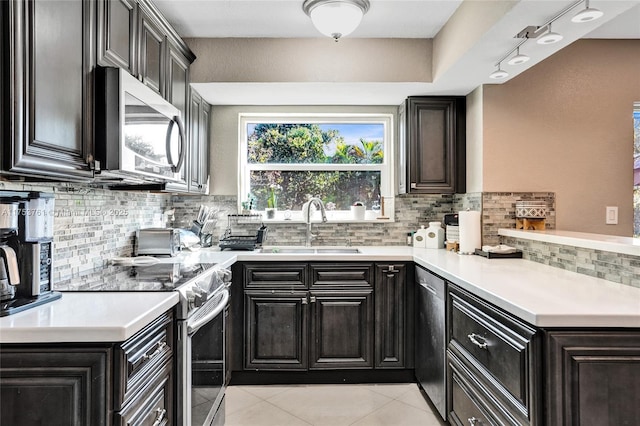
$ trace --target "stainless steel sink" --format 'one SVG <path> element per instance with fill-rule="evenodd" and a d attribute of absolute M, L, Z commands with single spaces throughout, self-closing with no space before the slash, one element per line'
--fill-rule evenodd
<path fill-rule="evenodd" d="M 360 250 L 357 248 L 319 248 L 297 247 L 265 247 L 260 250 L 261 253 L 276 254 L 314 254 L 312 253 L 321 254 L 351 254 L 360 253 Z"/>
<path fill-rule="evenodd" d="M 259 251 L 262 253 L 269 253 L 273 254 L 280 253 L 284 254 L 307 253 L 315 253 L 315 248 L 296 248 L 298 247 L 290 248 L 271 247 L 269 248 L 263 248 Z"/>
<path fill-rule="evenodd" d="M 345 254 L 351 254 L 360 253 L 360 250 L 356 248 L 319 248 L 315 250 L 319 254 L 324 253 Z"/>

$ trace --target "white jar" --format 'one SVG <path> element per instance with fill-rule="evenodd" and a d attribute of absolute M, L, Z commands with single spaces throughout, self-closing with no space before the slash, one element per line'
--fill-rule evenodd
<path fill-rule="evenodd" d="M 414 233 L 413 238 L 413 247 L 423 248 L 427 247 L 426 246 L 427 231 L 424 226 L 420 226 L 422 227 Z"/>
<path fill-rule="evenodd" d="M 436 249 L 440 249 L 444 248 L 444 230 L 441 226 L 441 222 L 429 222 L 429 226 L 426 230 L 426 248 Z"/>

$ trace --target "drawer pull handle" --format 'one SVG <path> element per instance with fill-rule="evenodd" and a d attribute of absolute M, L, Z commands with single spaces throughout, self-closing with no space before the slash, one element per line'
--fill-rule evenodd
<path fill-rule="evenodd" d="M 162 353 L 165 348 L 167 347 L 167 343 L 163 341 L 157 343 L 157 348 L 153 353 L 149 354 L 144 354 L 142 358 L 145 361 L 149 360 Z"/>
<path fill-rule="evenodd" d="M 481 349 L 487 349 L 488 345 L 486 340 L 487 339 L 482 336 L 481 336 L 474 333 L 468 335 L 469 340 L 475 345 L 479 347 Z"/>
<path fill-rule="evenodd" d="M 471 426 L 479 425 L 480 420 L 475 418 L 476 417 L 467 418 L 470 425 Z"/>
<path fill-rule="evenodd" d="M 163 422 L 165 419 L 166 413 L 166 409 L 162 408 L 158 408 L 156 411 L 156 417 L 152 426 L 160 426 Z"/>

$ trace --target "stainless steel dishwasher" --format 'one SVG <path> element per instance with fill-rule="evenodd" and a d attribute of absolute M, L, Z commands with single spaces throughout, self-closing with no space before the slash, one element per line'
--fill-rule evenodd
<path fill-rule="evenodd" d="M 417 299 L 416 314 L 417 318 L 415 350 L 415 372 L 418 382 L 444 420 L 447 418 L 446 399 L 446 370 L 445 359 L 446 355 L 445 326 L 445 280 L 433 274 L 422 267 L 416 266 L 415 277 L 417 289 Z"/>

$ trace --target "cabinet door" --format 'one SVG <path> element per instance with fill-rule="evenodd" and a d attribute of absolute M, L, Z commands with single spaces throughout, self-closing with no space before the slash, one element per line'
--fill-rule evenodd
<path fill-rule="evenodd" d="M 4 135 L 8 135 L 8 142 L 3 144 L 2 169 L 13 173 L 41 175 L 62 180 L 93 177 L 88 162 L 92 160 L 93 150 L 92 94 L 93 90 L 92 70 L 95 60 L 93 33 L 94 29 L 95 5 L 93 1 L 16 1 L 3 5 L 10 24 L 1 30 L 8 49 L 3 49 L 3 55 L 9 55 L 10 72 L 8 73 L 11 96 L 5 99 L 9 116 Z"/>
<path fill-rule="evenodd" d="M 190 156 L 189 179 L 189 192 L 208 194 L 209 161 L 208 154 L 209 124 L 210 106 L 202 98 L 198 93 L 192 90 L 191 92 L 190 111 L 190 148 L 191 152 Z"/>
<path fill-rule="evenodd" d="M 547 379 L 548 387 L 545 393 L 547 401 L 547 425 L 637 425 L 640 418 L 640 332 L 551 332 L 547 334 Z"/>
<path fill-rule="evenodd" d="M 97 32 L 98 40 L 98 64 L 104 66 L 116 66 L 127 70 L 130 74 L 135 75 L 135 40 L 136 6 L 134 0 L 100 0 L 97 2 L 98 24 Z"/>
<path fill-rule="evenodd" d="M 375 297 L 375 362 L 376 368 L 403 368 L 405 364 L 405 346 L 407 342 L 405 337 L 406 329 L 406 306 L 405 302 L 406 286 L 406 269 L 404 264 L 376 264 Z"/>
<path fill-rule="evenodd" d="M 409 174 L 408 179 L 410 192 L 425 193 L 447 193 L 464 192 L 466 181 L 465 165 L 466 161 L 465 155 L 464 98 L 410 97 L 407 102 L 408 162 Z"/>
<path fill-rule="evenodd" d="M 210 123 L 210 117 L 211 107 L 203 98 L 201 107 L 199 153 L 200 151 L 199 162 L 199 177 L 198 192 L 205 194 L 208 194 L 209 184 L 209 143 L 210 133 L 209 129 Z"/>
<path fill-rule="evenodd" d="M 373 296 L 373 290 L 357 290 L 325 291 L 319 290 L 310 292 L 311 313 L 310 318 L 310 369 L 373 368 L 374 315 Z"/>
<path fill-rule="evenodd" d="M 278 370 L 299 371 L 306 370 L 308 365 L 307 302 L 307 291 L 292 291 L 288 292 L 280 291 L 245 291 L 245 369 L 256 370 Z"/>
<path fill-rule="evenodd" d="M 138 77 L 141 81 L 161 95 L 164 95 L 164 89 L 163 85 L 164 81 L 165 61 L 164 55 L 165 41 L 165 36 L 157 24 L 144 8 L 139 6 L 138 11 L 139 17 L 138 30 L 139 43 L 138 44 L 140 51 L 138 55 L 139 61 Z"/>
<path fill-rule="evenodd" d="M 27 426 L 35 425 L 62 426 L 111 425 L 109 405 L 111 399 L 110 378 L 111 349 L 107 348 L 81 349 L 70 348 L 50 349 L 3 347 L 0 353 L 0 398 L 2 405 L 0 412 L 0 424 Z"/>
<path fill-rule="evenodd" d="M 186 127 L 188 141 L 185 156 L 185 161 L 180 172 L 181 183 L 171 183 L 172 188 L 181 185 L 181 191 L 187 191 L 188 187 L 188 171 L 192 165 L 190 164 L 191 137 L 190 133 L 193 125 L 190 121 L 191 117 L 189 113 L 189 70 L 190 62 L 173 43 L 168 43 L 167 55 L 168 59 L 167 72 L 167 84 L 165 98 L 180 110 L 183 123 Z"/>

